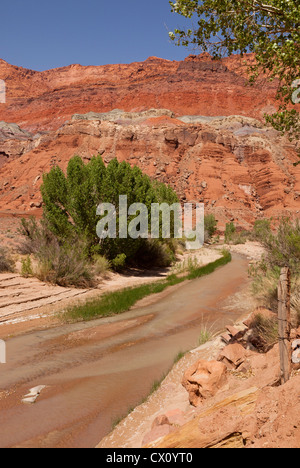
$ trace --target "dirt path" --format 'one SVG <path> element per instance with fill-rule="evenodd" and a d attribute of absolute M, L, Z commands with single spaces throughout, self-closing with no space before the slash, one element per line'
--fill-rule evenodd
<path fill-rule="evenodd" d="M 0 439 L 0 447 L 94 447 L 110 431 L 113 421 L 126 413 L 130 406 L 135 407 L 148 394 L 153 382 L 169 370 L 177 353 L 197 346 L 200 331 L 203 325 L 215 331 L 222 329 L 227 322 L 233 322 L 241 315 L 240 310 L 232 310 L 223 307 L 227 299 L 247 285 L 247 260 L 234 255 L 232 263 L 215 271 L 212 275 L 173 287 L 158 301 L 144 307 L 137 307 L 121 316 L 102 319 L 87 323 L 70 324 L 11 338 L 7 342 L 7 364 L 1 365 L 0 382 L 0 426 L 6 428 Z M 21 400 L 35 385 L 47 385 L 34 405 L 24 405 Z"/>

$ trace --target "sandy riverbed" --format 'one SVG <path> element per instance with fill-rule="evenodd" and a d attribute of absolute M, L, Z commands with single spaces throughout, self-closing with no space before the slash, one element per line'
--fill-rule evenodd
<path fill-rule="evenodd" d="M 132 270 L 124 274 L 109 273 L 106 278 L 99 278 L 99 285 L 93 289 L 85 289 L 65 288 L 44 283 L 35 278 L 24 278 L 19 274 L 0 274 L 0 338 L 4 338 L 10 335 L 18 334 L 39 328 L 46 328 L 59 325 L 61 321 L 57 314 L 67 307 L 100 295 L 106 292 L 118 290 L 160 280 L 172 272 L 177 272 L 188 263 L 189 259 L 193 259 L 200 266 L 214 261 L 220 257 L 220 252 L 216 249 L 204 248 L 195 252 L 187 252 L 179 256 L 176 265 L 169 268 L 144 271 L 136 271 Z"/>

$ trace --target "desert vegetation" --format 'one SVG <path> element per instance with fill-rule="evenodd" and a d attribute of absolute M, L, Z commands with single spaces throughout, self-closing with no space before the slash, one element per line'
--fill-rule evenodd
<path fill-rule="evenodd" d="M 278 84 L 277 95 L 279 106 L 278 112 L 271 115 L 266 115 L 266 121 L 279 131 L 289 136 L 290 140 L 294 142 L 300 154 L 299 142 L 300 130 L 299 110 L 295 106 L 296 102 L 293 96 L 295 89 L 295 84 L 299 78 L 299 67 L 300 63 L 299 50 L 300 35 L 299 30 L 300 13 L 298 0 L 270 0 L 264 3 L 258 1 L 246 0 L 242 2 L 237 2 L 218 0 L 179 0 L 175 2 L 170 2 L 173 12 L 191 20 L 191 27 L 187 29 L 177 29 L 169 34 L 171 39 L 178 45 L 187 46 L 191 44 L 199 50 L 211 53 L 215 59 L 234 54 L 239 54 L 243 57 L 250 52 L 254 52 L 253 63 L 244 62 L 248 73 L 250 83 L 272 81 L 276 79 Z"/>
<path fill-rule="evenodd" d="M 14 269 L 14 262 L 8 250 L 4 247 L 0 246 L 0 272 L 12 272 Z"/>
<path fill-rule="evenodd" d="M 292 275 L 291 298 L 292 325 L 297 326 L 300 322 L 300 225 L 299 220 L 293 221 L 287 218 L 281 220 L 276 232 L 272 232 L 269 222 L 260 223 L 256 225 L 256 235 L 264 247 L 266 252 L 261 261 L 251 266 L 250 271 L 253 281 L 252 286 L 253 292 L 259 304 L 269 308 L 275 312 L 277 309 L 277 289 L 281 267 L 289 267 Z"/>
<path fill-rule="evenodd" d="M 177 276 L 175 273 L 171 274 L 164 280 L 131 288 L 127 288 L 119 291 L 110 292 L 105 294 L 100 297 L 87 302 L 81 305 L 69 308 L 64 314 L 64 320 L 69 320 L 73 321 L 82 320 L 89 320 L 103 316 L 109 316 L 122 313 L 128 310 L 140 300 L 152 294 L 156 294 L 164 291 L 167 287 L 176 285 L 188 280 L 190 280 L 205 276 L 213 272 L 220 266 L 225 265 L 231 261 L 231 254 L 227 251 L 223 251 L 221 258 L 204 266 L 197 267 L 193 264 L 190 270 L 185 275 Z"/>
<path fill-rule="evenodd" d="M 69 161 L 66 176 L 59 167 L 54 167 L 48 174 L 44 174 L 41 190 L 43 198 L 43 219 L 39 224 L 35 219 L 22 220 L 21 231 L 24 238 L 21 248 L 21 254 L 34 256 L 34 273 L 39 279 L 63 286 L 89 287 L 94 286 L 96 275 L 104 275 L 109 269 L 120 271 L 129 266 L 142 267 L 167 267 L 174 261 L 178 242 L 174 239 L 163 239 L 161 219 L 159 239 L 152 239 L 141 236 L 135 240 L 130 237 L 124 238 L 118 234 L 121 216 L 119 204 L 119 196 L 126 195 L 128 204 L 143 203 L 150 210 L 152 203 L 178 203 L 178 198 L 172 188 L 161 183 L 154 182 L 139 169 L 124 162 L 120 163 L 115 159 L 105 166 L 101 156 L 94 157 L 85 165 L 80 157 L 76 156 Z M 97 234 L 97 224 L 104 214 L 97 215 L 97 207 L 103 203 L 110 203 L 116 207 L 116 238 L 107 237 L 100 240 Z M 27 256 L 22 262 L 27 275 L 33 274 L 26 266 Z M 174 222 L 171 217 L 171 236 L 174 235 Z M 128 230 L 133 216 L 126 221 Z M 149 227 L 151 224 L 151 217 L 149 217 Z"/>

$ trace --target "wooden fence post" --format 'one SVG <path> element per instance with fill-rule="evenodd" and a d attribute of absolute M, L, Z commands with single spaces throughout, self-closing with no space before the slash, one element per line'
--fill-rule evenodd
<path fill-rule="evenodd" d="M 278 310 L 279 332 L 280 361 L 281 373 L 281 383 L 283 384 L 290 379 L 291 369 L 291 344 L 290 340 L 291 324 L 290 299 L 291 289 L 291 274 L 289 268 L 285 267 L 281 269 L 281 271 L 278 289 Z"/>

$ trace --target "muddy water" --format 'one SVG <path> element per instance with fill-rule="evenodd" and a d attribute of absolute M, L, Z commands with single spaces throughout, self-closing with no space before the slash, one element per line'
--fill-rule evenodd
<path fill-rule="evenodd" d="M 0 365 L 0 447 L 94 447 L 110 430 L 113 422 L 146 397 L 154 381 L 160 378 L 170 368 L 177 353 L 197 346 L 202 324 L 214 331 L 222 330 L 225 324 L 231 323 L 240 316 L 240 311 L 226 310 L 222 307 L 226 299 L 247 284 L 247 261 L 235 255 L 231 263 L 219 269 L 210 276 L 184 283 L 172 288 L 157 301 L 149 305 L 136 308 L 120 316 L 85 323 L 68 325 L 13 338 L 7 341 L 7 365 Z M 35 385 L 47 385 L 36 404 L 29 406 L 20 403 L 20 399 Z"/>

